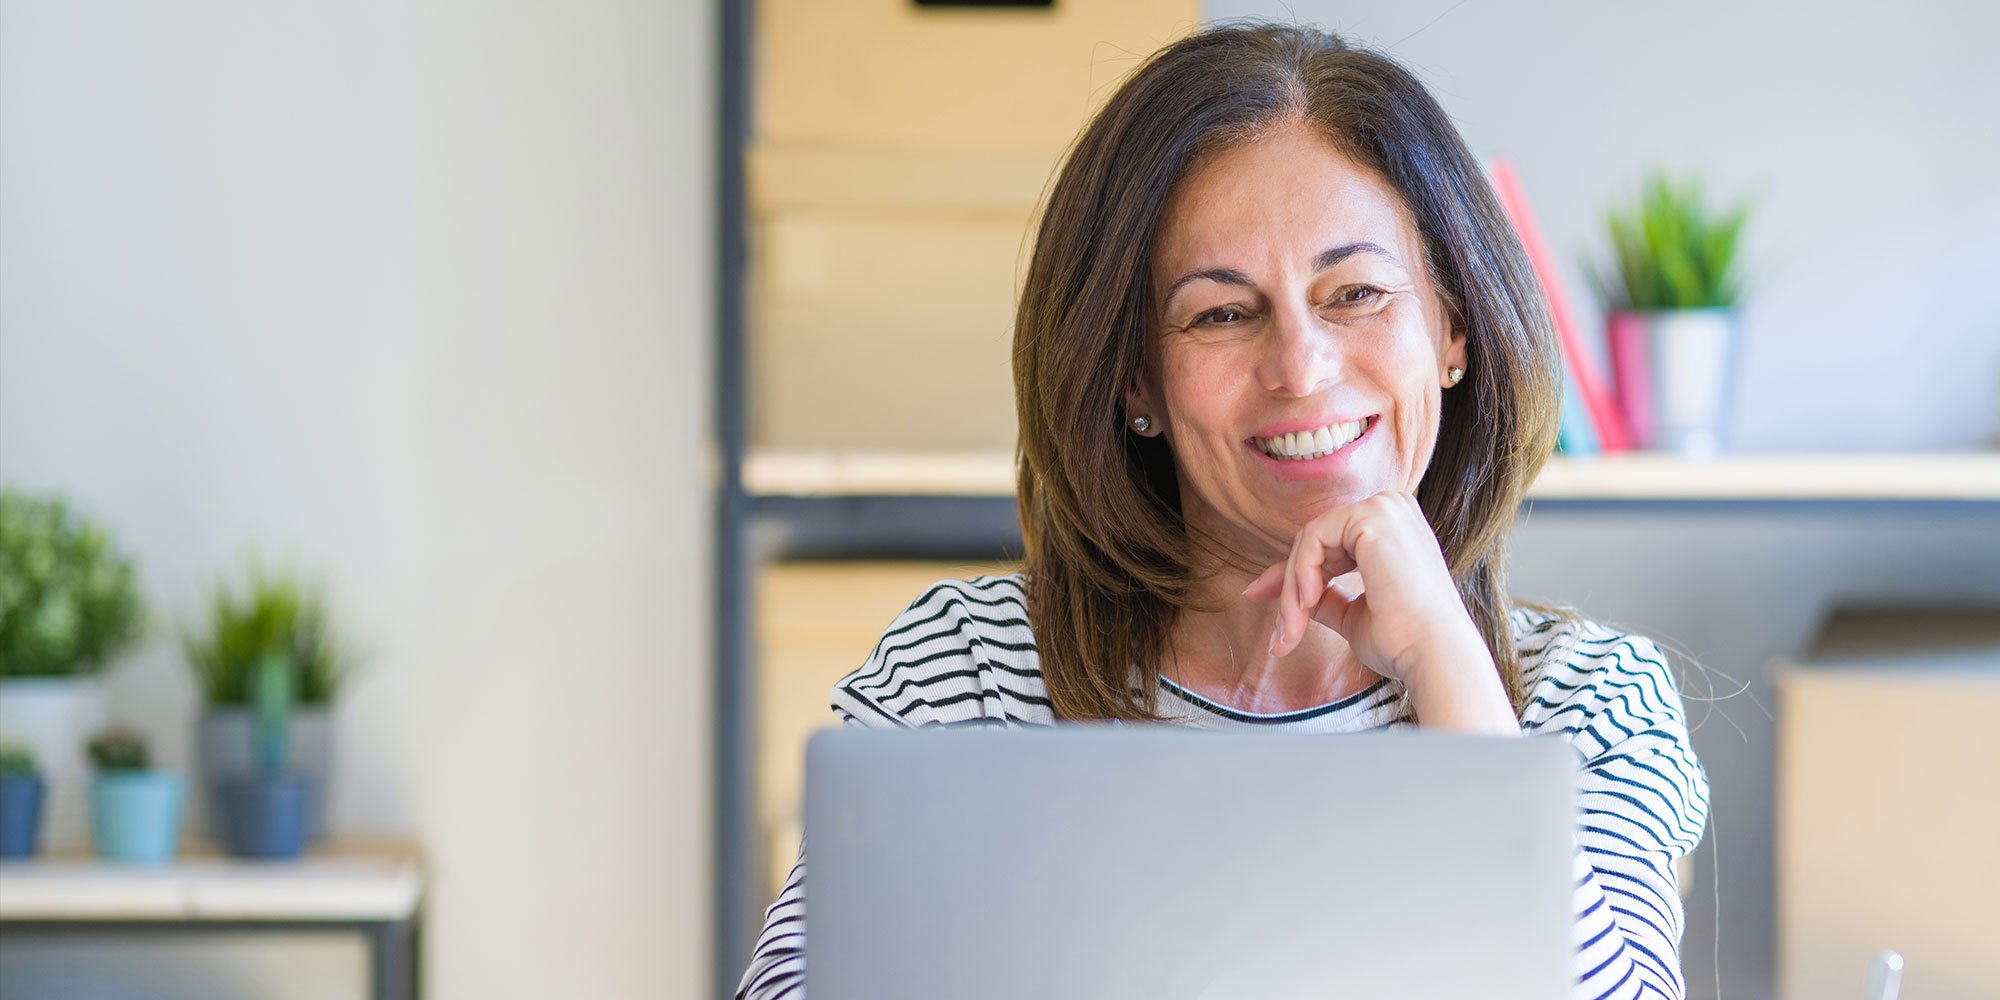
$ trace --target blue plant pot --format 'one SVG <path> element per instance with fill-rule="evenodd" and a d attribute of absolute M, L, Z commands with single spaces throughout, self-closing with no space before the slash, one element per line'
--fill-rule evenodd
<path fill-rule="evenodd" d="M 108 860 L 139 864 L 165 864 L 175 858 L 184 796 L 184 784 L 181 774 L 161 771 L 126 771 L 97 774 L 91 788 L 91 820 L 99 856 Z"/>
<path fill-rule="evenodd" d="M 32 858 L 37 852 L 42 802 L 46 785 L 38 775 L 5 774 L 0 776 L 0 858 Z"/>
<path fill-rule="evenodd" d="M 275 777 L 249 777 L 225 779 L 222 783 L 225 846 L 230 854 L 240 857 L 272 859 L 286 859 L 299 857 L 312 832 L 315 783 L 308 775 L 289 774 Z"/>

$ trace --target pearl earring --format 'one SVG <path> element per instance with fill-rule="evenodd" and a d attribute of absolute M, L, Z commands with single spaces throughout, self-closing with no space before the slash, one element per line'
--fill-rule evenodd
<path fill-rule="evenodd" d="M 1144 434 L 1151 430 L 1152 422 L 1149 417 L 1142 415 L 1133 418 L 1131 424 L 1134 430 L 1140 434 Z"/>
<path fill-rule="evenodd" d="M 1450 367 L 1447 371 L 1447 378 L 1449 385 L 1456 386 L 1461 381 L 1465 374 L 1465 369 L 1458 367 Z"/>

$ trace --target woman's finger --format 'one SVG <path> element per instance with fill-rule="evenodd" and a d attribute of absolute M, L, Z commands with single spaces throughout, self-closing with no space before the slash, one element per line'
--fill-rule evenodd
<path fill-rule="evenodd" d="M 1351 617 L 1355 605 L 1366 596 L 1357 590 L 1351 591 L 1335 580 L 1329 582 L 1312 616 L 1314 620 L 1345 636 L 1353 623 Z"/>
<path fill-rule="evenodd" d="M 1244 588 L 1244 599 L 1265 602 L 1284 592 L 1284 573 L 1292 564 L 1289 559 L 1284 562 L 1273 562 Z M 1329 552 L 1320 566 L 1320 579 L 1327 580 L 1354 572 L 1354 559 L 1344 552 Z"/>
<path fill-rule="evenodd" d="M 1340 588 L 1329 589 L 1328 595 L 1315 619 L 1343 636 L 1360 657 L 1368 655 L 1363 650 L 1367 632 L 1368 604 L 1366 593 L 1336 593 Z"/>
<path fill-rule="evenodd" d="M 1267 601 L 1278 595 L 1282 588 L 1282 574 L 1289 563 L 1281 562 L 1269 567 L 1253 581 L 1242 593 L 1245 598 L 1254 601 Z"/>
<path fill-rule="evenodd" d="M 1282 594 L 1283 576 L 1290 565 L 1289 560 L 1269 566 L 1246 587 L 1242 594 L 1245 599 L 1257 602 L 1267 602 Z M 1338 552 L 1330 553 L 1322 568 L 1322 575 L 1327 578 L 1341 576 L 1354 572 L 1356 567 L 1351 558 Z"/>
<path fill-rule="evenodd" d="M 1276 622 L 1270 645 L 1271 655 L 1282 656 L 1290 651 L 1289 637 L 1291 630 L 1292 610 L 1296 602 L 1296 574 L 1291 571 L 1296 562 L 1298 554 L 1298 542 L 1295 538 L 1292 550 L 1288 555 L 1281 577 L 1281 588 L 1277 606 Z"/>
<path fill-rule="evenodd" d="M 1316 621 L 1344 635 L 1350 622 L 1348 608 L 1362 594 L 1359 586 L 1350 591 L 1338 582 L 1340 578 L 1355 573 L 1357 568 L 1352 559 L 1338 553 L 1329 553 L 1326 560 L 1314 569 L 1309 584 L 1311 588 L 1305 609 L 1307 621 Z M 1305 626 L 1301 625 L 1299 639 L 1302 643 Z"/>
<path fill-rule="evenodd" d="M 1314 541 L 1302 539 L 1300 549 L 1294 553 L 1295 562 L 1286 565 L 1297 570 L 1285 573 L 1285 591 L 1279 603 L 1279 632 L 1272 645 L 1274 655 L 1288 655 L 1301 643 L 1310 623 L 1319 619 L 1319 611 L 1326 594 L 1326 584 L 1331 578 L 1354 571 L 1354 562 L 1343 553 L 1328 551 Z"/>
<path fill-rule="evenodd" d="M 1346 522 L 1355 514 L 1351 506 L 1334 511 L 1307 525 L 1294 540 L 1293 548 L 1285 563 L 1267 569 L 1245 594 L 1263 594 L 1275 589 L 1278 597 L 1276 621 L 1270 647 L 1271 654 L 1279 656 L 1288 655 L 1301 642 L 1318 605 L 1327 579 L 1354 571 L 1357 567 L 1353 558 L 1338 541 L 1346 534 Z M 1331 547 L 1325 540 L 1330 537 L 1336 540 Z M 1265 579 L 1274 575 L 1276 586 Z"/>
<path fill-rule="evenodd" d="M 1354 571 L 1358 568 L 1352 553 L 1348 552 L 1343 541 L 1351 519 L 1350 508 L 1346 508 L 1331 516 L 1322 518 L 1308 525 L 1296 541 L 1292 565 L 1297 576 L 1298 596 L 1302 610 L 1309 616 L 1331 579 Z"/>

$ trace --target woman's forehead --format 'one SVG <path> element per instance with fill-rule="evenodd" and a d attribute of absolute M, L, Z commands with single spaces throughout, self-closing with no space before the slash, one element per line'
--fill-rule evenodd
<path fill-rule="evenodd" d="M 1164 282 L 1189 269 L 1231 267 L 1243 270 L 1271 266 L 1308 267 L 1324 250 L 1355 243 L 1373 243 L 1387 250 L 1412 271 L 1415 231 L 1398 195 L 1382 176 L 1349 158 L 1318 133 L 1297 125 L 1205 156 L 1175 188 L 1164 210 L 1154 264 L 1156 278 Z"/>

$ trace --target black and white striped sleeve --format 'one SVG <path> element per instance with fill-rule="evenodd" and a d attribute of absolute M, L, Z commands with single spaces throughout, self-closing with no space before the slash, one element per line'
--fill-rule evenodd
<path fill-rule="evenodd" d="M 1035 647 L 1018 576 L 941 581 L 926 590 L 890 625 L 862 667 L 841 680 L 832 691 L 833 708 L 869 726 L 916 728 L 1049 724 L 1054 721 L 1034 655 Z"/>
<path fill-rule="evenodd" d="M 756 943 L 751 961 L 735 993 L 736 1000 L 777 1000 L 783 998 L 803 999 L 805 991 L 805 885 L 806 868 L 805 845 L 802 840 L 799 856 L 777 899 L 766 911 L 764 925 Z"/>
<path fill-rule="evenodd" d="M 1552 649 L 1534 688 L 1527 721 L 1539 732 L 1563 732 L 1582 763 L 1574 886 L 1574 996 L 1591 1000 L 1645 997 L 1685 998 L 1686 992 L 1679 953 L 1684 921 L 1676 862 L 1696 847 L 1707 817 L 1707 779 L 1691 747 L 1682 702 L 1663 652 L 1650 640 L 1586 624 L 1562 650 Z"/>

